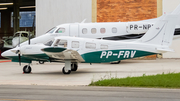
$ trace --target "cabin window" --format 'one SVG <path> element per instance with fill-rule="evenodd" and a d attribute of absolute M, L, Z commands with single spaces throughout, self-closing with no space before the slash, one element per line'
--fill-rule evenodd
<path fill-rule="evenodd" d="M 87 28 L 83 28 L 82 31 L 83 34 L 87 34 Z"/>
<path fill-rule="evenodd" d="M 101 28 L 100 31 L 103 35 L 104 34 L 106 30 L 104 29 L 106 28 Z"/>
<path fill-rule="evenodd" d="M 55 32 L 58 33 L 64 33 L 65 32 L 65 28 L 60 28 Z"/>
<path fill-rule="evenodd" d="M 108 49 L 108 45 L 102 45 L 101 44 L 100 49 Z"/>
<path fill-rule="evenodd" d="M 117 28 L 113 27 L 112 29 L 112 33 L 117 33 Z"/>
<path fill-rule="evenodd" d="M 91 31 L 92 34 L 95 34 L 96 32 L 96 28 L 92 28 Z"/>
<path fill-rule="evenodd" d="M 72 48 L 79 48 L 79 41 L 72 41 Z"/>
<path fill-rule="evenodd" d="M 96 49 L 96 44 L 95 43 L 91 43 L 87 42 L 86 44 L 86 48 L 91 49 Z"/>

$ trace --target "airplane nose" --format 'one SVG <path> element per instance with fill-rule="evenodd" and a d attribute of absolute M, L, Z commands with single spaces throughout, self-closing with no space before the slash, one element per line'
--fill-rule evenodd
<path fill-rule="evenodd" d="M 2 53 L 1 54 L 2 57 L 4 57 L 8 56 L 9 51 L 8 53 L 8 51 L 10 50 L 8 50 Z"/>
<path fill-rule="evenodd" d="M 0 55 L 3 57 L 8 58 L 9 57 L 10 58 L 12 56 L 16 56 L 18 55 L 14 53 L 10 50 L 8 50 L 4 52 Z"/>

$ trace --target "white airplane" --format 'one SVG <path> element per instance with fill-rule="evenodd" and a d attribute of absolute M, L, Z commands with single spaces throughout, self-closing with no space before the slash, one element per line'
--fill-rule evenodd
<path fill-rule="evenodd" d="M 2 53 L 2 56 L 7 58 L 11 58 L 13 62 L 18 62 L 29 63 L 29 65 L 24 66 L 23 70 L 25 74 L 26 73 L 30 73 L 31 71 L 30 63 L 33 61 L 39 61 L 39 60 L 55 62 L 65 62 L 65 67 L 61 70 L 65 74 L 70 74 L 72 70 L 73 71 L 76 71 L 78 67 L 78 62 L 93 63 L 102 63 L 115 61 L 134 58 L 151 55 L 154 54 L 167 52 L 172 51 L 169 47 L 171 45 L 173 37 L 176 24 L 177 23 L 178 15 L 176 15 L 170 14 L 172 15 L 167 15 L 162 18 L 154 24 L 154 26 L 149 29 L 144 36 L 137 40 L 132 42 L 114 41 L 99 39 L 84 38 L 74 37 L 65 36 L 57 37 L 55 39 L 52 43 L 48 43 L 49 45 L 40 44 L 26 45 L 20 46 Z M 18 54 L 19 56 L 18 58 L 16 54 L 15 56 L 14 53 Z"/>
<path fill-rule="evenodd" d="M 30 38 L 33 38 L 34 37 L 34 33 L 33 33 L 26 31 L 19 31 L 15 33 L 14 33 L 13 37 L 5 38 L 4 38 L 3 42 L 4 40 L 4 44 L 2 48 L 9 49 L 16 47 L 17 45 L 26 41 Z"/>
<path fill-rule="evenodd" d="M 137 39 L 143 36 L 149 29 L 152 26 L 160 19 L 164 16 L 164 15 L 158 18 L 146 20 L 130 22 L 113 22 L 95 23 L 85 23 L 84 24 L 85 20 L 80 23 L 74 23 L 62 24 L 52 28 L 45 34 L 35 38 L 31 39 L 31 44 L 42 43 L 44 44 L 48 42 L 52 42 L 55 37 L 62 36 L 72 36 L 88 38 L 96 38 L 110 40 L 116 40 L 133 39 Z M 176 28 L 175 35 L 180 35 L 180 19 L 177 20 L 178 24 L 177 23 Z M 178 7 L 170 14 L 180 14 L 180 5 L 178 5 Z M 21 44 L 21 46 L 23 45 L 27 45 L 28 43 L 28 41 L 25 42 Z"/>
<path fill-rule="evenodd" d="M 28 40 L 30 36 L 31 39 L 34 35 L 34 34 L 27 31 L 19 31 L 15 33 L 12 40 L 12 47 L 15 47 L 20 43 L 18 42 L 22 43 Z"/>

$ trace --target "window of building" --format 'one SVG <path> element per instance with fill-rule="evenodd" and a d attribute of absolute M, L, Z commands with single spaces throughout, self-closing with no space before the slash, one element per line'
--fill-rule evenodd
<path fill-rule="evenodd" d="M 82 31 L 83 34 L 87 34 L 87 28 L 83 28 Z"/>
<path fill-rule="evenodd" d="M 92 28 L 91 31 L 92 34 L 95 34 L 96 32 L 96 28 Z"/>
<path fill-rule="evenodd" d="M 96 49 L 96 44 L 95 43 L 91 43 L 87 42 L 86 44 L 86 48 L 91 49 Z"/>
<path fill-rule="evenodd" d="M 79 48 L 79 41 L 72 41 L 72 48 Z"/>
<path fill-rule="evenodd" d="M 100 31 L 103 35 L 104 34 L 106 30 L 104 29 L 106 28 L 101 28 Z"/>
<path fill-rule="evenodd" d="M 65 28 L 60 28 L 55 32 L 58 33 L 64 33 L 65 32 Z"/>
<path fill-rule="evenodd" d="M 34 20 L 35 22 L 35 11 L 22 11 L 24 12 L 20 12 L 20 16 L 19 25 L 21 27 L 31 27 L 35 26 L 34 24 L 33 26 L 33 21 L 34 23 L 35 24 Z M 13 27 L 13 11 L 11 14 L 11 27 Z"/>
<path fill-rule="evenodd" d="M 102 45 L 101 44 L 100 49 L 108 49 L 108 45 Z"/>
<path fill-rule="evenodd" d="M 117 28 L 113 27 L 112 29 L 112 33 L 117 33 Z"/>

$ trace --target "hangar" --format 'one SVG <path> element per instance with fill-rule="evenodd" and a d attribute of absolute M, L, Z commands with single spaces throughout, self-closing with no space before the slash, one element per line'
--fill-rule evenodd
<path fill-rule="evenodd" d="M 13 3 L 13 5 L 8 5 L 2 6 L 0 5 L 1 8 L 5 7 L 9 8 L 5 10 L 0 10 L 1 14 L 1 22 L 0 35 L 1 37 L 5 35 L 11 35 L 18 30 L 23 30 L 27 29 L 32 30 L 32 28 L 30 27 L 19 27 L 19 22 L 20 18 L 18 18 L 18 12 L 21 11 L 35 11 L 36 13 L 36 36 L 39 36 L 46 33 L 46 31 L 47 31 L 53 27 L 64 23 L 74 23 L 84 21 L 82 20 L 87 19 L 86 22 L 116 22 L 135 21 L 149 19 L 158 17 L 165 13 L 168 13 L 172 11 L 179 3 L 180 5 L 180 0 L 175 0 L 171 1 L 167 0 L 105 0 L 107 1 L 101 0 L 35 0 L 2 0 L 0 3 Z M 180 58 L 180 48 L 177 46 L 180 42 L 180 40 L 174 40 L 172 46 L 171 46 L 175 51 L 175 53 L 167 53 L 163 54 L 163 58 Z M 11 12 L 15 12 L 14 13 L 13 19 L 14 17 L 13 29 L 11 26 Z M 157 58 L 156 57 L 156 56 L 150 56 L 146 58 L 151 59 Z M 26 7 L 27 6 L 33 7 L 31 8 L 21 9 L 22 7 Z M 9 22 L 7 23 L 4 22 Z"/>

